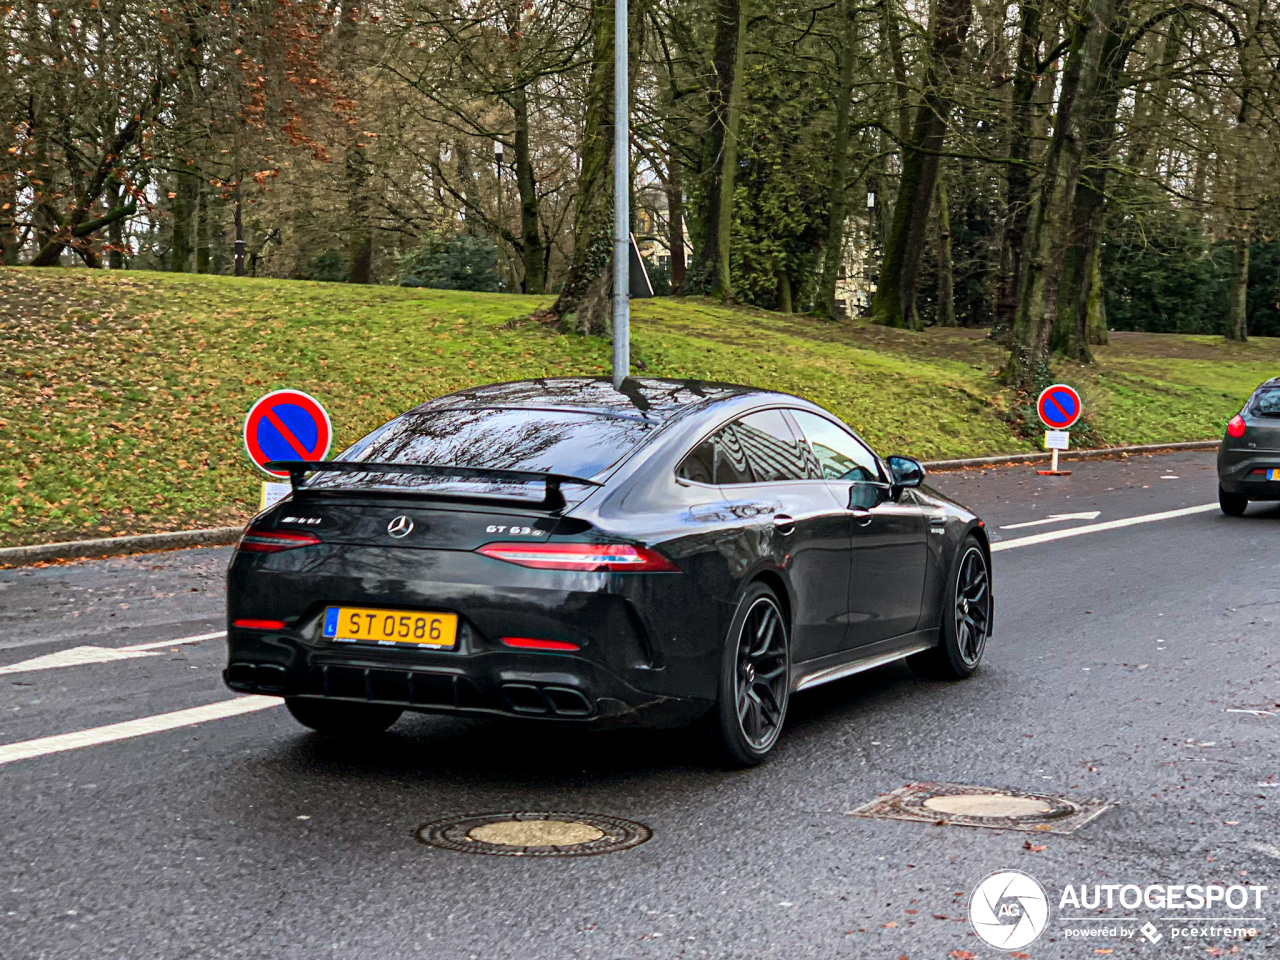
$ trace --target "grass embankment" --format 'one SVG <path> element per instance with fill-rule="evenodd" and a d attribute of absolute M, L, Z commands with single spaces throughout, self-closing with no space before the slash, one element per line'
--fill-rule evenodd
<path fill-rule="evenodd" d="M 259 476 L 248 466 L 241 443 L 242 418 L 254 398 L 284 385 L 308 391 L 326 403 L 335 426 L 335 452 L 380 423 L 425 399 L 472 384 L 539 376 L 606 373 L 610 348 L 606 342 L 561 334 L 522 318 L 549 303 L 547 298 L 148 273 L 4 269 L 0 271 L 0 546 L 240 522 L 256 507 Z M 743 382 L 805 395 L 847 419 L 880 450 L 934 458 L 1026 451 L 1034 446 L 1010 427 L 1004 394 L 992 378 L 1004 355 L 978 331 L 934 330 L 916 333 L 718 307 L 695 301 L 659 300 L 634 304 L 634 356 L 654 375 Z M 1212 437 L 1256 383 L 1280 371 L 1280 341 L 1230 345 L 1213 338 L 1119 335 L 1093 368 L 1065 367 L 1056 372 L 1084 393 L 1092 440 L 1115 445 Z"/>

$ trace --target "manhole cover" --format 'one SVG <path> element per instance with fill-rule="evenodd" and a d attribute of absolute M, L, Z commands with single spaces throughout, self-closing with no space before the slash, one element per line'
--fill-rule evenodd
<path fill-rule="evenodd" d="M 951 815 L 989 818 L 996 817 L 1042 817 L 1053 812 L 1053 806 L 1042 799 L 1008 795 L 992 795 L 984 794 L 972 795 L 951 795 L 931 796 L 921 804 L 928 809 Z"/>
<path fill-rule="evenodd" d="M 1070 834 L 1094 819 L 1111 806 L 1105 801 L 1033 794 L 1015 790 L 956 784 L 923 782 L 909 784 L 847 812 L 853 816 L 895 819 L 940 824 Z"/>
<path fill-rule="evenodd" d="M 619 818 L 579 813 L 510 812 L 449 818 L 424 825 L 416 831 L 417 839 L 428 845 L 461 852 L 507 856 L 563 857 L 595 855 L 621 851 L 647 842 L 652 836 L 651 830 L 642 824 Z"/>

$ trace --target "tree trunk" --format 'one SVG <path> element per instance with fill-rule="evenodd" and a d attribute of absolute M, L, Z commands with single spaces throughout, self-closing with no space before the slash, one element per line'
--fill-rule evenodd
<path fill-rule="evenodd" d="M 197 196 L 196 233 L 196 274 L 209 274 L 210 245 L 214 234 L 214 212 L 210 208 L 211 190 L 202 182 Z"/>
<path fill-rule="evenodd" d="M 1005 375 L 1013 388 L 1027 392 L 1048 376 L 1049 341 L 1058 310 L 1058 294 L 1066 246 L 1066 236 L 1080 170 L 1084 139 L 1076 108 L 1087 104 L 1087 93 L 1095 84 L 1104 42 L 1115 17 L 1115 0 L 1089 0 L 1088 8 L 1074 30 L 1067 52 L 1067 66 L 1062 78 L 1053 135 L 1045 157 L 1041 187 L 1029 217 L 1024 266 L 1027 275 L 1022 280 L 1012 348 Z"/>
<path fill-rule="evenodd" d="M 372 234 L 370 220 L 370 206 L 366 188 L 370 172 L 370 164 L 360 148 L 350 147 L 346 152 L 344 161 L 347 191 L 347 216 L 349 228 L 348 251 L 348 281 L 357 284 L 367 284 L 372 282 Z"/>
<path fill-rule="evenodd" d="M 195 247 L 193 230 L 197 213 L 199 182 L 195 174 L 182 170 L 178 173 L 171 207 L 173 215 L 172 240 L 170 248 L 169 268 L 171 272 L 188 272 L 192 270 L 194 261 L 193 252 Z"/>
<path fill-rule="evenodd" d="M 1239 54 L 1241 77 L 1239 105 L 1233 137 L 1231 184 L 1232 206 L 1231 236 L 1233 251 L 1233 268 L 1224 335 L 1227 339 L 1243 342 L 1248 337 L 1247 298 L 1250 268 L 1251 218 L 1246 195 L 1253 179 L 1254 157 L 1250 143 L 1255 110 L 1254 99 L 1256 92 L 1253 74 L 1253 58 L 1258 47 L 1257 35 L 1264 22 L 1266 0 L 1257 0 L 1255 7 L 1247 12 L 1248 23 Z"/>
<path fill-rule="evenodd" d="M 728 232 L 721 229 L 720 219 L 725 206 L 723 202 L 725 159 L 739 45 L 744 39 L 739 34 L 742 20 L 739 0 L 717 0 L 712 69 L 714 74 L 709 94 L 709 113 L 703 142 L 702 171 L 704 187 L 697 210 L 694 261 L 685 286 L 686 293 L 714 292 L 721 261 L 720 241 Z M 731 184 L 728 208 L 732 210 Z"/>
<path fill-rule="evenodd" d="M 1247 228 L 1238 231 L 1233 243 L 1233 266 L 1226 321 L 1225 335 L 1227 339 L 1242 342 L 1248 339 L 1247 310 L 1247 296 L 1250 266 L 1250 239 Z"/>
<path fill-rule="evenodd" d="M 739 155 L 739 132 L 745 100 L 745 77 L 744 72 L 749 0 L 738 0 L 738 24 L 736 48 L 731 84 L 720 174 L 719 209 L 717 220 L 717 233 L 715 271 L 711 294 L 719 299 L 730 301 L 734 299 L 730 266 L 735 182 Z"/>
<path fill-rule="evenodd" d="M 523 291 L 528 294 L 543 294 L 546 287 L 546 251 L 543 242 L 539 204 L 531 152 L 527 89 L 518 84 L 512 90 L 509 98 L 514 120 L 514 167 L 521 208 L 521 239 L 520 250 L 523 266 L 524 280 Z"/>
<path fill-rule="evenodd" d="M 896 327 L 915 326 L 914 293 L 936 181 L 941 149 L 944 145 L 956 74 L 963 58 L 964 44 L 972 14 L 972 0 L 937 0 L 923 100 L 917 109 L 911 141 L 903 146 L 902 173 L 876 294 L 872 304 L 872 317 L 875 322 Z"/>
<path fill-rule="evenodd" d="M 937 324 L 944 327 L 956 327 L 951 233 L 946 178 L 940 174 L 937 182 L 938 226 L 937 258 L 938 264 L 938 301 Z"/>
<path fill-rule="evenodd" d="M 14 177 L 0 175 L 0 264 L 7 266 L 18 265 L 20 252 L 19 241 L 20 233 L 17 221 L 17 188 Z M 4 138 L 5 142 L 16 145 L 17 140 L 16 131 L 11 130 L 10 134 Z"/>
<path fill-rule="evenodd" d="M 108 228 L 108 238 L 109 242 L 108 263 L 110 269 L 115 270 L 124 269 L 124 217 L 111 221 Z M 109 209 L 115 209 L 121 206 L 122 189 L 119 181 L 113 180 L 109 182 L 106 190 Z"/>
<path fill-rule="evenodd" d="M 1055 325 L 1050 346 L 1070 359 L 1085 363 L 1094 362 L 1088 341 L 1088 308 L 1090 287 L 1093 281 L 1093 265 L 1105 218 L 1107 181 L 1112 163 L 1116 119 L 1121 93 L 1121 85 L 1131 41 L 1122 25 L 1126 20 L 1129 0 L 1118 0 L 1113 25 L 1108 30 L 1102 49 L 1096 83 L 1082 95 L 1081 108 L 1083 145 L 1081 171 L 1071 209 Z"/>
<path fill-rule="evenodd" d="M 1033 105 L 1038 87 L 1039 48 L 1042 36 L 1041 13 L 1038 5 L 1023 2 L 1016 64 L 1010 104 L 1008 162 L 1006 166 L 1006 217 L 1001 239 L 1000 269 L 995 298 L 993 324 L 990 337 L 1003 342 L 1011 337 L 1017 310 L 1024 247 L 1031 197 L 1030 161 L 1034 118 Z"/>
<path fill-rule="evenodd" d="M 612 191 L 610 186 L 613 110 L 613 78 L 614 8 L 612 0 L 591 0 L 592 65 L 589 80 L 574 219 L 574 247 L 567 279 L 551 311 L 565 323 L 583 334 L 606 335 L 611 331 L 610 268 L 612 260 Z"/>
<path fill-rule="evenodd" d="M 793 295 L 790 275 L 785 267 L 777 267 L 775 271 L 777 280 L 778 311 L 785 314 L 793 314 Z"/>
<path fill-rule="evenodd" d="M 361 136 L 361 127 L 358 122 L 353 128 L 354 137 L 346 146 L 343 157 L 347 200 L 348 260 L 348 282 L 367 285 L 372 282 L 372 241 L 371 206 L 367 185 L 372 173 L 372 165 L 364 153 Z M 347 89 L 347 96 L 354 99 L 359 86 L 355 63 L 358 52 L 360 5 L 354 0 L 345 0 L 338 29 L 338 43 L 340 51 L 342 80 Z"/>
<path fill-rule="evenodd" d="M 901 142 L 905 144 L 911 132 L 910 91 L 902 48 L 897 9 L 894 0 L 881 0 L 880 4 L 882 36 L 894 78 L 894 86 L 896 97 L 897 134 Z"/>
<path fill-rule="evenodd" d="M 666 191 L 668 206 L 668 242 L 670 253 L 670 280 L 672 293 L 678 293 L 684 282 L 686 273 L 684 226 L 683 177 L 681 161 L 673 147 L 668 156 Z"/>
<path fill-rule="evenodd" d="M 837 316 L 835 301 L 836 287 L 844 254 L 844 230 L 847 213 L 847 194 L 849 131 L 849 121 L 853 84 L 853 50 L 855 35 L 855 17 L 848 0 L 841 0 L 841 8 L 844 24 L 840 57 L 839 86 L 836 99 L 836 111 L 829 190 L 829 208 L 827 237 L 816 307 L 816 314 L 830 318 Z"/>
<path fill-rule="evenodd" d="M 1104 345 L 1109 342 L 1105 298 L 1101 265 L 1102 260 L 1101 239 L 1093 247 L 1091 259 L 1090 280 L 1086 302 L 1086 342 L 1090 345 Z"/>

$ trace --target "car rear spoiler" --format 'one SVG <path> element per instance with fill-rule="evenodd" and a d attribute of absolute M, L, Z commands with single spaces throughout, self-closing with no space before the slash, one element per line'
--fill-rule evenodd
<path fill-rule="evenodd" d="M 307 492 L 300 486 L 306 475 L 313 472 L 350 473 L 407 474 L 455 479 L 500 482 L 541 482 L 546 485 L 543 500 L 531 504 L 520 498 L 486 497 L 425 490 L 404 491 L 412 495 L 489 502 L 502 499 L 515 500 L 525 505 L 551 511 L 561 510 L 567 505 L 560 486 L 566 483 L 598 487 L 605 485 L 599 481 L 568 475 L 548 472 L 444 465 L 345 461 L 280 460 L 267 462 L 266 468 L 273 471 L 288 471 L 294 494 Z"/>

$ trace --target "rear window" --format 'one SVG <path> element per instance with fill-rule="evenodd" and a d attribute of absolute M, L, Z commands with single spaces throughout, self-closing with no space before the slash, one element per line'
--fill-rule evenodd
<path fill-rule="evenodd" d="M 340 454 L 338 460 L 364 462 L 425 464 L 549 472 L 590 478 L 614 465 L 647 439 L 659 425 L 639 418 L 605 416 L 591 412 L 555 411 L 508 408 L 471 408 L 407 413 L 382 426 Z M 536 499 L 542 495 L 543 484 L 505 483 L 428 478 L 409 474 L 319 475 L 314 475 L 308 485 L 314 488 L 358 485 L 368 488 L 448 488 L 463 493 L 509 494 L 527 487 L 527 493 Z"/>
<path fill-rule="evenodd" d="M 1256 416 L 1275 417 L 1280 417 L 1280 387 L 1267 387 L 1256 392 L 1250 404 L 1249 413 Z"/>

